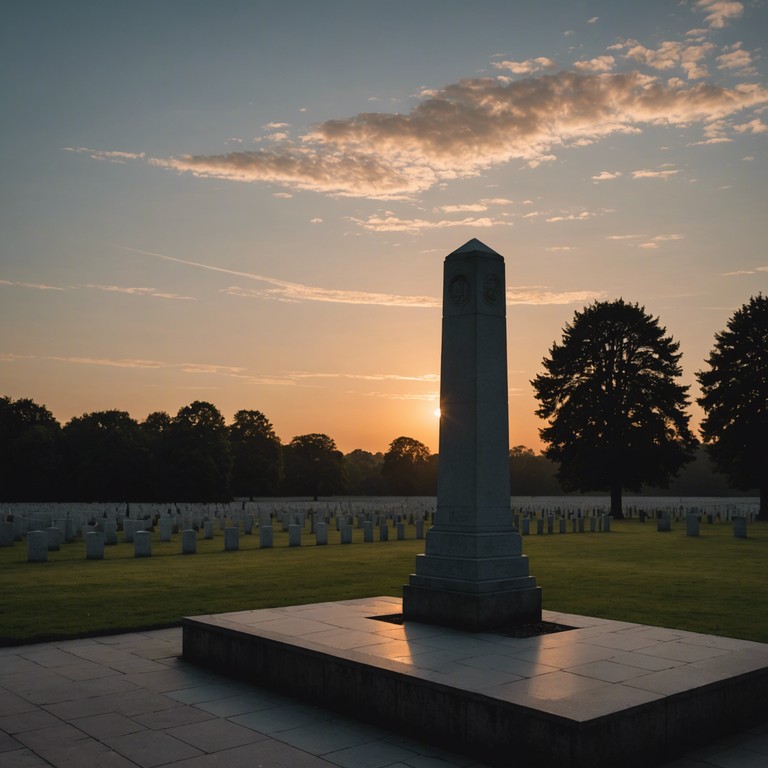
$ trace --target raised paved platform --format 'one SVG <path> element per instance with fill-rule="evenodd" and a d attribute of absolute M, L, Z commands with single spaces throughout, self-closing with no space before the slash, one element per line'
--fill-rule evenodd
<path fill-rule="evenodd" d="M 768 645 L 657 627 L 544 611 L 544 620 L 574 627 L 568 631 L 528 638 L 465 632 L 411 622 L 399 626 L 374 618 L 399 613 L 402 601 L 389 597 L 375 598 L 187 618 L 183 628 L 183 659 L 400 731 L 465 753 L 492 764 L 580 768 L 654 766 L 762 720 L 768 689 Z"/>

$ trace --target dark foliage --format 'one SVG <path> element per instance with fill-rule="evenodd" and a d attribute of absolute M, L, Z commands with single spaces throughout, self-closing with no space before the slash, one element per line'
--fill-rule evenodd
<path fill-rule="evenodd" d="M 6 396 L 0 398 L 0 499 L 10 501 L 49 501 L 58 499 L 60 480 L 60 450 L 61 426 L 47 408 L 27 399 L 14 400 Z"/>
<path fill-rule="evenodd" d="M 283 469 L 281 444 L 270 422 L 262 412 L 254 410 L 240 410 L 235 414 L 233 423 L 229 428 L 229 438 L 233 453 L 232 494 L 239 497 L 272 496 L 279 492 Z"/>
<path fill-rule="evenodd" d="M 294 437 L 283 450 L 285 472 L 284 485 L 284 494 L 291 496 L 303 496 L 310 495 L 316 498 L 321 495 L 325 496 L 344 493 L 346 488 L 342 453 L 338 450 L 333 439 L 323 433 L 312 433 Z"/>
<path fill-rule="evenodd" d="M 761 295 L 752 298 L 728 320 L 726 329 L 716 335 L 715 345 L 707 361 L 709 368 L 696 374 L 703 394 L 697 401 L 703 408 L 706 414 L 701 426 L 701 434 L 718 471 L 726 475 L 731 483 L 741 489 L 756 487 L 760 490 L 760 517 L 768 520 L 768 298 Z"/>
<path fill-rule="evenodd" d="M 406 496 L 415 495 L 428 495 L 435 492 L 431 489 L 430 476 L 430 462 L 431 454 L 427 446 L 419 441 L 409 437 L 402 436 L 393 440 L 383 458 L 382 474 L 386 483 L 385 488 L 389 494 Z"/>
<path fill-rule="evenodd" d="M 558 480 L 565 491 L 610 491 L 612 515 L 621 516 L 621 498 L 623 490 L 639 492 L 643 484 L 665 487 L 685 463 L 691 460 L 696 441 L 689 428 L 687 388 L 674 380 L 681 375 L 679 346 L 642 307 L 619 300 L 609 302 L 597 302 L 576 313 L 573 322 L 565 327 L 561 343 L 552 345 L 549 357 L 543 360 L 545 371 L 531 382 L 541 406 L 535 412 L 550 423 L 539 432 L 548 446 L 544 455 L 559 464 Z"/>

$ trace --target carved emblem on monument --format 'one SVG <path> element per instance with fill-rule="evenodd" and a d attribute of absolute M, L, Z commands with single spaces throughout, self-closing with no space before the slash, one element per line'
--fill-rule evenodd
<path fill-rule="evenodd" d="M 468 279 L 463 275 L 460 274 L 453 277 L 449 285 L 449 294 L 453 303 L 460 306 L 464 305 L 469 301 L 470 293 L 470 287 Z"/>
<path fill-rule="evenodd" d="M 483 288 L 483 298 L 487 304 L 494 304 L 498 301 L 499 293 L 500 281 L 497 275 L 491 274 L 485 277 Z"/>

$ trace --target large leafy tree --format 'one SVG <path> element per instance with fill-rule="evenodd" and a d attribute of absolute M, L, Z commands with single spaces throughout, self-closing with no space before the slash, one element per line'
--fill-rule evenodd
<path fill-rule="evenodd" d="M 46 407 L 26 398 L 14 400 L 8 396 L 0 397 L 0 499 L 7 501 L 43 501 L 58 500 L 60 472 L 60 424 Z"/>
<path fill-rule="evenodd" d="M 324 433 L 311 433 L 294 437 L 284 449 L 285 476 L 284 483 L 285 492 L 290 495 L 312 495 L 316 500 L 319 495 L 331 495 L 341 493 L 345 490 L 345 481 L 343 467 L 343 455 L 337 448 L 334 440 Z"/>
<path fill-rule="evenodd" d="M 768 519 L 768 297 L 760 295 L 752 298 L 728 320 L 726 329 L 716 335 L 715 345 L 708 359 L 709 369 L 696 373 L 703 394 L 697 401 L 703 408 L 706 414 L 701 426 L 701 434 L 717 469 L 726 476 L 733 485 L 741 489 L 760 488 L 760 519 Z"/>
<path fill-rule="evenodd" d="M 344 464 L 347 481 L 347 492 L 352 495 L 377 496 L 384 494 L 384 481 L 382 474 L 383 454 L 379 452 L 375 454 L 361 449 L 356 449 L 344 456 Z"/>
<path fill-rule="evenodd" d="M 222 415 L 213 404 L 203 401 L 196 401 L 180 409 L 170 425 L 162 431 L 163 452 L 168 473 L 167 491 L 172 500 L 202 502 L 223 501 L 231 498 L 230 486 L 232 459 L 228 430 Z"/>
<path fill-rule="evenodd" d="M 426 493 L 427 481 L 427 471 L 431 454 L 429 448 L 421 442 L 410 437 L 402 436 L 392 441 L 383 459 L 382 473 L 386 481 L 389 493 L 396 495 L 420 495 Z"/>
<path fill-rule="evenodd" d="M 696 440 L 689 428 L 687 387 L 676 382 L 681 373 L 679 346 L 644 308 L 619 299 L 611 302 L 596 302 L 576 313 L 572 322 L 565 327 L 561 343 L 554 343 L 543 363 L 545 371 L 531 382 L 540 405 L 536 413 L 550 423 L 540 431 L 547 458 L 559 463 L 558 479 L 565 491 L 610 491 L 612 516 L 622 517 L 622 490 L 640 491 L 643 483 L 664 488 L 684 464 L 691 460 Z"/>
<path fill-rule="evenodd" d="M 236 496 L 272 496 L 278 493 L 282 475 L 282 451 L 280 442 L 271 423 L 264 414 L 256 410 L 241 410 L 234 414 L 234 422 L 228 427 L 233 454 L 232 492 Z"/>
<path fill-rule="evenodd" d="M 82 501 L 110 501 L 140 499 L 145 497 L 145 486 L 149 464 L 149 453 L 145 436 L 139 425 L 127 412 L 118 409 L 88 413 L 72 419 L 63 427 L 63 445 L 69 498 Z"/>

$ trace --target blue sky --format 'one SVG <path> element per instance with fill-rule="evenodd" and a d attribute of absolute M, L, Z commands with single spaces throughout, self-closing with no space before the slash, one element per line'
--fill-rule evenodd
<path fill-rule="evenodd" d="M 263 410 L 284 440 L 306 432 L 327 432 L 344 449 L 384 450 L 397 435 L 410 434 L 436 450 L 442 259 L 474 236 L 505 256 L 507 264 L 511 442 L 539 448 L 530 379 L 574 312 L 591 301 L 622 297 L 645 306 L 681 345 L 686 382 L 691 384 L 728 317 L 752 295 L 768 290 L 766 184 L 768 10 L 764 1 L 616 2 L 277 2 L 7 2 L 0 31 L 3 100 L 0 251 L 0 371 L 3 393 L 44 402 L 62 422 L 85 412 L 119 407 L 140 420 L 153 410 L 176 411 L 196 398 L 214 402 L 228 419 L 241 407 Z"/>

